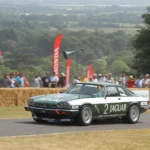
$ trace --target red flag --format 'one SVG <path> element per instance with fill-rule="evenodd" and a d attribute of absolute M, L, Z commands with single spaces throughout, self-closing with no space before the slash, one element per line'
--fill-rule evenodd
<path fill-rule="evenodd" d="M 86 75 L 88 79 L 88 82 L 90 78 L 90 74 L 92 67 L 92 65 L 90 64 L 87 66 Z"/>
<path fill-rule="evenodd" d="M 72 59 L 70 58 L 66 60 L 66 85 L 69 85 L 70 81 L 70 68 Z"/>
<path fill-rule="evenodd" d="M 59 76 L 59 63 L 60 51 L 60 47 L 62 36 L 62 34 L 58 34 L 55 39 L 54 43 L 54 47 L 52 57 L 52 71 L 56 73 L 54 74 L 57 76 Z"/>
<path fill-rule="evenodd" d="M 91 67 L 90 76 L 91 77 L 92 77 L 94 73 L 94 71 Z"/>
<path fill-rule="evenodd" d="M 2 56 L 2 51 L 0 51 L 0 56 Z"/>

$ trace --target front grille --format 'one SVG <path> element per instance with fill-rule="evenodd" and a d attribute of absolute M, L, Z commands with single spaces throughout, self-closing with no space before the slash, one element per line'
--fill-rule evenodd
<path fill-rule="evenodd" d="M 31 106 L 43 108 L 58 108 L 56 104 L 52 104 L 40 103 L 35 103 Z"/>

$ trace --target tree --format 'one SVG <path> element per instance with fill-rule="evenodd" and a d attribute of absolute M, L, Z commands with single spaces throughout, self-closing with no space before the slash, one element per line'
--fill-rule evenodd
<path fill-rule="evenodd" d="M 120 60 L 116 60 L 109 66 L 109 70 L 114 76 L 115 74 L 115 76 L 120 74 L 122 72 L 129 72 L 130 70 L 129 66 L 122 61 Z"/>
<path fill-rule="evenodd" d="M 148 12 L 141 17 L 144 19 L 145 27 L 142 28 L 135 37 L 133 41 L 133 45 L 135 48 L 136 49 L 135 54 L 135 58 L 133 68 L 137 70 L 137 74 L 148 73 L 150 73 L 150 58 L 149 60 L 150 56 L 150 8 L 148 8 L 147 11 Z"/>

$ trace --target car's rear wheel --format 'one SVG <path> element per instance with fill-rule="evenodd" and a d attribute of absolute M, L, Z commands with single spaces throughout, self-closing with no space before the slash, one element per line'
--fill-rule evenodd
<path fill-rule="evenodd" d="M 131 105 L 127 114 L 128 115 L 123 118 L 123 119 L 125 122 L 132 123 L 133 124 L 138 122 L 140 115 L 139 107 L 136 105 L 132 105 L 132 107 Z"/>
<path fill-rule="evenodd" d="M 87 126 L 91 124 L 93 116 L 92 110 L 90 106 L 89 105 L 85 105 L 80 109 L 79 113 L 75 119 L 75 122 L 79 125 Z"/>

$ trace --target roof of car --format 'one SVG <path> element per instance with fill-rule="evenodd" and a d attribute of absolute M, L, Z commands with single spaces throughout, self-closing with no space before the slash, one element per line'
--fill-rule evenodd
<path fill-rule="evenodd" d="M 76 84 L 90 84 L 95 85 L 108 86 L 120 86 L 122 85 L 112 84 L 114 83 L 110 83 L 96 82 L 80 82 Z"/>

